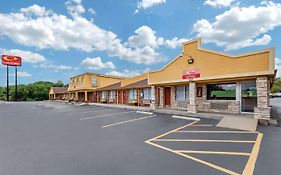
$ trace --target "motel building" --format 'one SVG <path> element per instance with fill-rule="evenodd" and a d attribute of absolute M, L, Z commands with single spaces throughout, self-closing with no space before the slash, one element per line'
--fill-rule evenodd
<path fill-rule="evenodd" d="M 147 107 L 153 109 L 165 109 L 186 111 L 193 114 L 203 112 L 241 114 L 253 114 L 257 119 L 269 120 L 270 116 L 269 95 L 272 84 L 276 73 L 275 69 L 275 50 L 272 48 L 240 55 L 231 55 L 224 53 L 209 50 L 201 47 L 201 39 L 196 39 L 183 44 L 182 53 L 161 69 L 130 78 L 119 77 L 92 73 L 87 73 L 71 78 L 66 100 L 82 102 L 103 103 L 124 105 L 141 106 Z"/>

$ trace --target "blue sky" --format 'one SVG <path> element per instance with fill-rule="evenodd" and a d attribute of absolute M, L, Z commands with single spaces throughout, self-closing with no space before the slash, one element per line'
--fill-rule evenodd
<path fill-rule="evenodd" d="M 23 0 L 19 1 L 11 0 L 9 1 L 0 1 L 0 48 L 2 54 L 18 55 L 23 58 L 23 66 L 19 68 L 19 83 L 25 84 L 41 80 L 55 82 L 59 80 L 68 83 L 69 77 L 86 72 L 93 72 L 124 76 L 132 76 L 162 67 L 181 53 L 181 43 L 197 37 L 202 37 L 203 47 L 232 54 L 238 54 L 272 47 L 276 47 L 276 68 L 281 71 L 281 45 L 280 41 L 281 31 L 281 1 L 221 0 L 104 0 L 58 0 L 54 1 L 40 0 Z M 6 77 L 6 70 L 4 66 L 0 66 L 0 85 L 5 85 Z M 13 84 L 13 67 L 10 71 L 11 84 Z"/>

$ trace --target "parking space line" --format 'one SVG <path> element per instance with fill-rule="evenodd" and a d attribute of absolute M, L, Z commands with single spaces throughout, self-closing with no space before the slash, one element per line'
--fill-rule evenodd
<path fill-rule="evenodd" d="M 213 126 L 214 125 L 206 124 L 195 124 L 190 126 L 195 127 L 206 127 L 204 126 L 209 127 Z"/>
<path fill-rule="evenodd" d="M 116 115 L 129 113 L 133 113 L 136 111 L 127 111 L 127 112 L 113 113 L 106 114 L 98 116 L 88 117 L 80 118 L 80 120 L 85 120 L 99 118 L 113 115 Z"/>
<path fill-rule="evenodd" d="M 199 154 L 212 154 L 227 155 L 233 155 L 246 156 L 250 156 L 250 153 L 240 152 L 224 152 L 208 151 L 204 151 L 188 150 L 173 150 L 176 152 L 184 153 Z"/>
<path fill-rule="evenodd" d="M 102 128 L 104 128 L 118 125 L 131 122 L 141 120 L 151 118 L 156 116 L 154 115 L 150 116 L 148 116 L 135 119 L 132 119 L 120 122 L 115 123 L 102 126 Z"/>
<path fill-rule="evenodd" d="M 226 133 L 237 134 L 254 134 L 259 132 L 244 131 L 209 131 L 197 130 L 199 131 L 191 130 L 179 130 L 174 132 L 183 133 L 224 133 L 228 134 Z"/>
<path fill-rule="evenodd" d="M 192 156 L 188 155 L 178 152 L 175 151 L 166 147 L 159 145 L 149 141 L 150 140 L 144 142 L 151 145 L 162 149 L 176 154 L 192 160 L 208 166 L 223 172 L 233 175 L 238 175 L 240 174 L 233 171 L 227 169 L 212 163 L 196 158 Z"/>
<path fill-rule="evenodd" d="M 258 133 L 258 135 L 255 143 L 252 150 L 251 154 L 247 163 L 242 174 L 243 175 L 252 175 L 254 171 L 256 161 L 258 156 L 259 150 L 263 135 L 262 133 Z"/>
<path fill-rule="evenodd" d="M 168 142 L 215 142 L 230 143 L 255 143 L 255 141 L 249 140 L 251 141 L 247 140 L 205 140 L 189 139 L 156 139 L 153 141 L 163 142 L 167 141 Z"/>
<path fill-rule="evenodd" d="M 108 109 L 103 108 L 101 109 L 93 109 L 89 111 L 76 112 L 72 113 L 68 113 L 68 115 L 72 115 L 83 114 L 92 113 L 104 111 L 107 111 Z"/>

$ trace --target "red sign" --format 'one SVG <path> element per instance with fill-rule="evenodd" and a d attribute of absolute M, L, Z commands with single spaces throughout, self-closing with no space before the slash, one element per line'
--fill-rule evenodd
<path fill-rule="evenodd" d="M 190 70 L 186 70 L 182 72 L 182 79 L 188 79 L 199 78 L 200 76 L 200 70 L 197 68 Z"/>
<path fill-rule="evenodd" d="M 14 66 L 21 66 L 22 59 L 21 58 L 21 57 L 16 56 L 2 55 L 2 63 L 3 65 Z"/>

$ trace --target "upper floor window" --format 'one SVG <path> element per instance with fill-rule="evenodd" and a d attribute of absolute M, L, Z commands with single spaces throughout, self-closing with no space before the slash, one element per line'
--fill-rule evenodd
<path fill-rule="evenodd" d="M 226 83 L 222 84 L 211 84 L 207 85 L 207 99 L 210 100 L 236 100 L 236 84 L 234 83 Z"/>

